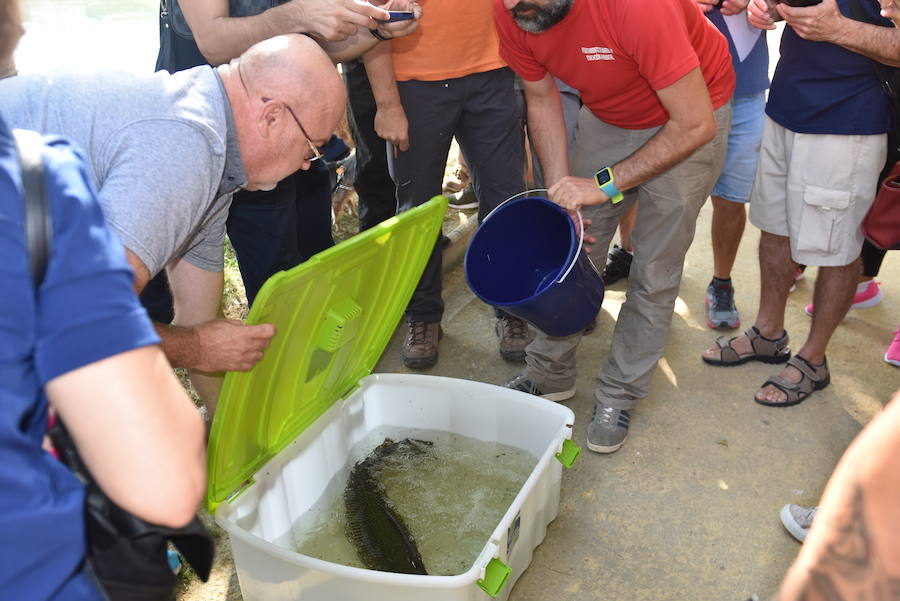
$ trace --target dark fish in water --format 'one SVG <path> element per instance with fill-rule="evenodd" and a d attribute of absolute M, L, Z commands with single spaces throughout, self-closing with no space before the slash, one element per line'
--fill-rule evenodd
<path fill-rule="evenodd" d="M 367 568 L 382 571 L 411 574 L 427 574 L 422 558 L 406 525 L 385 493 L 384 487 L 378 479 L 378 472 L 388 456 L 396 460 L 398 455 L 421 454 L 434 443 L 408 438 L 396 443 L 387 437 L 365 460 L 356 463 L 351 472 L 344 494 L 347 522 L 347 535 L 357 548 L 358 555 Z"/>

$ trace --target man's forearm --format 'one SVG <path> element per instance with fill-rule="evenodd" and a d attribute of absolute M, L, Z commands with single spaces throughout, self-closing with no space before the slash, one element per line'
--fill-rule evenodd
<path fill-rule="evenodd" d="M 670 120 L 640 148 L 632 154 L 613 166 L 617 186 L 619 190 L 627 190 L 640 185 L 666 171 L 686 158 L 710 139 L 705 131 L 679 124 Z M 598 164 L 598 169 L 604 166 Z"/>
<path fill-rule="evenodd" d="M 168 325 L 153 321 L 153 325 L 161 339 L 161 347 L 171 365 L 175 367 L 191 368 L 196 366 L 198 362 L 198 342 L 195 329 L 191 327 Z"/>
<path fill-rule="evenodd" d="M 528 138 L 534 146 L 542 170 L 545 187 L 549 188 L 559 180 L 569 174 L 568 161 L 568 142 L 560 97 L 558 93 L 538 96 L 526 96 L 527 104 L 527 122 Z"/>
<path fill-rule="evenodd" d="M 843 456 L 828 483 L 812 528 L 796 561 L 787 574 L 777 597 L 778 601 L 823 601 L 896 599 L 900 586 L 900 473 L 900 405 L 895 394 L 894 400 L 856 439 Z"/>
<path fill-rule="evenodd" d="M 296 19 L 296 11 L 282 5 L 268 10 L 258 15 L 246 17 L 235 17 L 221 16 L 203 22 L 194 33 L 199 49 L 206 59 L 214 66 L 226 63 L 232 59 L 239 56 L 252 45 L 275 36 L 290 33 L 304 33 L 304 25 Z"/>
<path fill-rule="evenodd" d="M 335 64 L 354 59 L 363 55 L 374 47 L 381 41 L 371 34 L 370 30 L 362 27 L 357 27 L 357 33 L 342 41 L 337 42 L 319 41 L 322 48 L 329 56 Z"/>
<path fill-rule="evenodd" d="M 900 29 L 893 27 L 883 27 L 846 18 L 842 20 L 843 26 L 836 32 L 832 42 L 852 51 L 863 55 L 871 59 L 890 66 L 900 66 Z"/>
<path fill-rule="evenodd" d="M 390 43 L 382 43 L 372 48 L 362 56 L 368 78 L 376 104 L 380 109 L 400 105 L 401 101 L 396 81 L 391 47 Z"/>

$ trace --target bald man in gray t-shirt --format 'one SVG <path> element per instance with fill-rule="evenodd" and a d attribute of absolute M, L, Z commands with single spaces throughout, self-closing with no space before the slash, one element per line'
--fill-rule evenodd
<path fill-rule="evenodd" d="M 224 225 L 231 194 L 238 189 L 271 189 L 281 178 L 309 166 L 312 144 L 321 145 L 330 137 L 343 113 L 346 96 L 341 79 L 328 56 L 311 38 L 292 34 L 258 43 L 233 62 L 215 69 L 205 66 L 172 74 L 87 73 L 24 76 L 0 81 L 0 113 L 9 126 L 65 136 L 84 149 L 106 218 L 123 243 L 135 276 L 135 288 L 139 293 L 153 275 L 166 268 L 175 303 L 175 325 L 156 324 L 171 364 L 189 368 L 194 385 L 210 410 L 214 410 L 223 371 L 248 370 L 260 360 L 275 329 L 269 324 L 246 326 L 237 321 L 221 319 Z M 309 125 L 307 135 L 297 127 L 297 117 Z"/>
<path fill-rule="evenodd" d="M 61 134 L 84 149 L 106 218 L 125 246 L 140 258 L 152 277 L 179 256 L 207 272 L 223 270 L 224 224 L 231 193 L 247 183 L 236 141 L 230 107 L 218 76 L 211 68 L 196 68 L 171 75 L 163 73 L 140 77 L 125 73 L 101 73 L 89 76 L 67 73 L 16 77 L 0 82 L 0 114 L 13 127 Z M 226 159 L 229 132 L 233 138 L 234 152 Z M 232 181 L 222 180 L 226 170 Z"/>

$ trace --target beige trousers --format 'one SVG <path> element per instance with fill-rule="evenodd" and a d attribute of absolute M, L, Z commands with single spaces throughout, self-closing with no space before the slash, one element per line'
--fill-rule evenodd
<path fill-rule="evenodd" d="M 697 216 L 718 178 L 724 164 L 731 121 L 730 102 L 714 112 L 718 127 L 715 138 L 668 171 L 625 193 L 623 201 L 615 205 L 609 203 L 584 209 L 584 216 L 594 221 L 589 231 L 597 240 L 593 252 L 603 258 L 596 265 L 602 265 L 621 216 L 634 202 L 639 202 L 636 223 L 633 233 L 634 252 L 626 298 L 618 317 L 609 354 L 600 374 L 594 397 L 605 405 L 630 410 L 647 394 L 655 367 L 664 350 L 682 275 L 684 257 L 693 240 Z M 605 124 L 583 106 L 579 116 L 571 168 L 573 176 L 592 177 L 596 170 L 619 161 L 637 151 L 660 129 L 628 130 Z M 557 339 L 539 332 L 527 349 L 525 376 L 545 391 L 565 390 L 573 385 L 577 374 L 575 356 L 582 334 Z"/>

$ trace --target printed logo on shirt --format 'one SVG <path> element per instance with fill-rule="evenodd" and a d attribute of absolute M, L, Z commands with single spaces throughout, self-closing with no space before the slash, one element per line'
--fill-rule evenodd
<path fill-rule="evenodd" d="M 593 47 L 582 47 L 581 50 L 584 54 L 587 61 L 591 62 L 604 60 L 609 61 L 615 60 L 612 49 L 600 46 L 595 46 Z"/>

